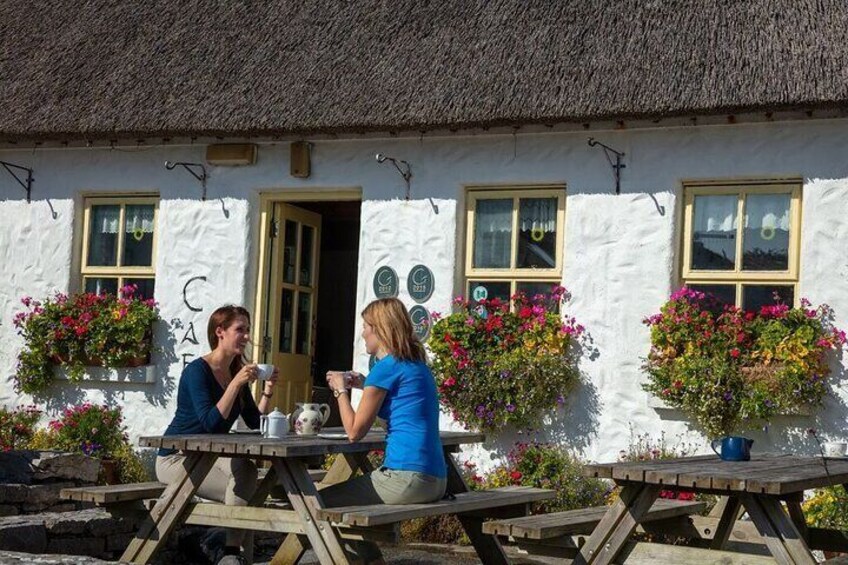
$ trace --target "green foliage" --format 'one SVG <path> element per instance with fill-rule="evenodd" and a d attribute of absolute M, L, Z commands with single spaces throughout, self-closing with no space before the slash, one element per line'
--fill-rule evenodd
<path fill-rule="evenodd" d="M 81 379 L 86 365 L 102 365 L 108 367 L 122 367 L 142 362 L 151 352 L 151 326 L 158 318 L 155 302 L 134 297 L 135 287 L 130 285 L 121 289 L 121 297 L 86 293 L 69 296 L 60 293 L 41 302 L 28 297 L 21 299 L 28 311 L 20 312 L 14 317 L 14 324 L 26 342 L 19 355 L 15 378 L 16 391 L 31 394 L 43 393 L 52 381 L 51 362 L 67 366 L 69 377 L 73 380 Z"/>
<path fill-rule="evenodd" d="M 50 422 L 49 426 L 54 436 L 54 445 L 56 449 L 69 452 L 78 452 L 100 458 L 114 458 L 128 442 L 128 438 L 124 430 L 120 408 L 110 408 L 86 403 L 82 405 L 65 409 L 61 417 Z"/>
<path fill-rule="evenodd" d="M 842 485 L 815 490 L 813 497 L 803 503 L 804 514 L 809 526 L 829 529 L 848 530 L 848 494 Z"/>
<path fill-rule="evenodd" d="M 811 310 L 809 302 L 802 299 L 800 308 L 791 308 L 780 303 L 762 308 L 759 314 L 728 306 L 721 308 L 706 294 L 684 288 L 672 295 L 659 313 L 644 321 L 651 327 L 652 346 L 644 367 L 649 379 L 642 387 L 672 406 L 686 411 L 710 437 L 730 436 L 742 421 L 755 418 L 768 419 L 780 412 L 791 412 L 808 405 L 820 406 L 828 390 L 827 382 L 828 368 L 826 353 L 832 349 L 840 349 L 845 342 L 845 333 L 832 326 L 833 312 L 826 304 Z"/>
<path fill-rule="evenodd" d="M 152 480 L 147 468 L 136 452 L 128 442 L 122 442 L 115 450 L 112 454 L 112 458 L 117 461 L 119 478 L 120 482 L 124 484 L 139 482 L 146 482 Z"/>
<path fill-rule="evenodd" d="M 583 462 L 576 456 L 560 446 L 546 443 L 518 443 L 508 455 L 505 463 L 497 467 L 490 473 L 482 478 L 472 472 L 471 480 L 484 488 L 492 488 L 513 485 L 530 486 L 555 490 L 555 498 L 534 504 L 533 513 L 547 513 L 603 505 L 612 489 L 611 485 L 603 480 L 583 476 Z"/>
<path fill-rule="evenodd" d="M 513 297 L 514 309 L 496 299 L 472 303 L 459 298 L 454 301 L 458 311 L 442 319 L 434 313 L 435 322 L 429 341 L 441 402 L 450 409 L 454 418 L 469 427 L 489 431 L 498 431 L 508 424 L 520 428 L 537 427 L 545 413 L 557 406 L 580 380 L 571 346 L 584 329 L 572 319 L 556 312 L 566 290 L 556 286 L 550 295 L 537 295 L 531 298 L 519 294 Z"/>
<path fill-rule="evenodd" d="M 17 407 L 10 411 L 4 407 L 0 408 L 0 451 L 6 451 L 22 449 L 26 449 L 28 445 L 35 433 L 35 427 L 41 415 L 41 411 L 34 406 Z"/>

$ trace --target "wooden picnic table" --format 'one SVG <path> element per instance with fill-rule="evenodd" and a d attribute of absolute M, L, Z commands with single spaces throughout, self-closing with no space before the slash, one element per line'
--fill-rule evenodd
<path fill-rule="evenodd" d="M 749 462 L 724 462 L 714 455 L 662 460 L 589 464 L 583 468 L 587 476 L 612 479 L 623 488 L 618 501 L 611 506 L 574 559 L 575 564 L 606 565 L 616 560 L 640 521 L 657 499 L 662 490 L 683 491 L 722 495 L 724 508 L 711 543 L 710 549 L 722 549 L 727 542 L 741 509 L 746 510 L 776 562 L 782 565 L 812 565 L 816 563 L 808 544 L 809 534 L 801 506 L 804 490 L 848 483 L 848 459 L 839 459 L 779 454 L 755 454 Z"/>
<path fill-rule="evenodd" d="M 260 484 L 250 506 L 262 507 L 272 487 L 280 483 L 285 490 L 292 510 L 275 510 L 274 518 L 265 517 L 266 522 L 273 523 L 274 531 L 289 532 L 271 563 L 297 563 L 308 546 L 312 547 L 322 564 L 349 564 L 342 546 L 343 532 L 337 523 L 329 521 L 317 487 L 308 473 L 306 459 L 317 455 L 340 454 L 323 480 L 324 484 L 334 484 L 348 479 L 358 471 L 369 472 L 372 468 L 367 457 L 368 451 L 385 449 L 386 432 L 370 431 L 360 442 L 291 434 L 281 439 L 266 439 L 259 435 L 239 434 L 163 436 L 141 437 L 140 446 L 181 450 L 187 455 L 182 475 L 164 490 L 120 560 L 135 563 L 147 563 L 163 545 L 168 535 L 184 514 L 197 490 L 218 457 L 246 457 L 269 460 L 273 466 Z M 448 487 L 454 494 L 470 491 L 450 453 L 458 451 L 460 445 L 483 442 L 485 436 L 479 433 L 442 431 L 440 435 L 448 468 Z M 483 562 L 507 563 L 497 537 L 481 534 L 482 521 L 463 514 L 460 519 Z M 248 509 L 255 513 L 248 516 L 243 508 L 222 505 L 218 513 L 231 524 L 243 519 L 246 528 L 262 519 L 262 508 Z M 372 528 L 360 528 L 364 533 L 360 539 L 380 539 L 379 525 Z M 483 501 L 472 501 L 483 510 L 488 505 Z M 340 429 L 328 429 L 327 432 L 344 432 Z M 515 493 L 516 502 L 521 493 Z M 344 531 L 350 537 L 350 529 Z"/>

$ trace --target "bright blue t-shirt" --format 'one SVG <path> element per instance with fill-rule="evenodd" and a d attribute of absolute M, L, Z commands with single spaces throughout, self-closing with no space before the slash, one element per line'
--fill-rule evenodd
<path fill-rule="evenodd" d="M 371 370 L 364 383 L 364 387 L 373 386 L 386 390 L 387 394 L 378 413 L 379 417 L 387 421 L 387 435 L 384 465 L 387 469 L 414 471 L 437 477 L 446 477 L 446 469 L 442 446 L 439 436 L 439 408 L 435 380 L 428 366 L 422 361 L 399 361 L 390 355 L 378 361 Z"/>

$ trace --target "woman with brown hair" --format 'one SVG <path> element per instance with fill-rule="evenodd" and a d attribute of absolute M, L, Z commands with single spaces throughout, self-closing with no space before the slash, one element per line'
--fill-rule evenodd
<path fill-rule="evenodd" d="M 424 348 L 414 335 L 412 324 L 405 306 L 396 297 L 372 301 L 362 312 L 363 325 L 362 336 L 368 353 L 376 356 L 377 360 L 364 382 L 361 373 L 349 372 L 352 386 L 364 389 L 356 411 L 351 405 L 345 372 L 332 371 L 327 373 L 327 382 L 337 398 L 342 422 L 350 441 L 358 441 L 369 431 L 377 416 L 386 421 L 387 430 L 385 458 L 382 468 L 319 491 L 323 502 L 329 506 L 341 506 L 383 503 L 388 504 L 406 504 L 431 502 L 443 498 L 446 488 L 446 466 L 439 434 L 439 408 L 435 380 L 427 364 Z M 354 544 L 354 552 L 367 563 L 379 563 L 379 553 L 373 544 L 359 542 Z"/>
<path fill-rule="evenodd" d="M 182 372 L 177 395 L 177 410 L 164 435 L 227 433 L 240 415 L 251 429 L 259 429 L 261 413 L 267 413 L 278 374 L 276 367 L 271 378 L 265 381 L 261 399 L 257 407 L 248 386 L 257 379 L 257 366 L 246 362 L 244 354 L 250 335 L 250 316 L 246 309 L 238 306 L 228 305 L 216 309 L 209 318 L 207 336 L 211 351 L 188 364 Z M 257 467 L 250 459 L 219 457 L 198 490 L 199 496 L 233 505 L 246 506 L 257 488 Z M 175 479 L 185 460 L 185 455 L 173 450 L 160 449 L 156 462 L 156 476 L 160 482 L 169 483 Z M 228 529 L 224 556 L 218 564 L 233 564 L 242 563 L 240 546 L 244 535 L 244 531 Z"/>

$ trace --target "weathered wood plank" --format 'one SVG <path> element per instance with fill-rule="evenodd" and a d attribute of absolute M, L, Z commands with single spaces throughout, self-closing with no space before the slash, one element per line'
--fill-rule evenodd
<path fill-rule="evenodd" d="M 784 510 L 779 500 L 767 497 L 760 497 L 758 501 L 765 511 L 770 521 L 780 536 L 784 546 L 797 565 L 815 565 L 816 561 L 801 535 Z"/>
<path fill-rule="evenodd" d="M 610 507 L 600 506 L 561 512 L 528 516 L 507 520 L 501 520 L 484 523 L 483 532 L 496 535 L 509 536 L 516 538 L 545 539 L 581 533 L 590 534 Z M 643 523 L 699 513 L 706 508 L 706 503 L 658 499 L 643 518 Z"/>
<path fill-rule="evenodd" d="M 184 509 L 194 495 L 216 460 L 215 454 L 195 453 L 189 455 L 183 463 L 182 470 L 177 480 L 166 488 L 148 517 L 141 526 L 135 537 L 130 543 L 122 556 L 121 561 L 145 564 L 149 562 L 155 553 L 164 543 L 168 535 L 180 518 Z"/>
<path fill-rule="evenodd" d="M 623 547 L 640 522 L 656 500 L 659 494 L 660 488 L 655 485 L 647 485 L 628 507 L 623 517 L 612 531 L 605 544 L 597 553 L 593 563 L 597 565 L 610 565 L 619 555 Z"/>
<path fill-rule="evenodd" d="M 734 525 L 738 519 L 741 511 L 741 502 L 738 497 L 734 496 L 726 497 L 725 506 L 712 540 L 710 544 L 710 548 L 715 550 L 722 549 L 727 542 L 732 532 Z"/>
<path fill-rule="evenodd" d="M 165 490 L 166 485 L 157 481 L 150 482 L 114 485 L 66 488 L 60 491 L 60 497 L 72 500 L 90 502 L 100 505 L 104 505 L 127 501 L 157 497 Z"/>
<path fill-rule="evenodd" d="M 554 491 L 529 487 L 512 486 L 482 491 L 473 491 L 456 494 L 454 500 L 443 500 L 422 504 L 390 505 L 384 504 L 325 508 L 319 511 L 318 516 L 333 522 L 359 526 L 369 526 L 392 523 L 412 519 L 445 514 L 458 514 L 546 500 L 556 496 Z"/>
<path fill-rule="evenodd" d="M 770 520 L 768 514 L 761 504 L 761 499 L 749 494 L 744 494 L 739 497 L 744 506 L 777 563 L 781 565 L 796 565 L 795 561 L 784 544 L 780 534 Z"/>
<path fill-rule="evenodd" d="M 776 563 L 773 557 L 759 555 L 743 554 L 724 551 L 655 543 L 629 541 L 623 547 L 619 557 L 613 563 L 631 565 L 655 565 L 663 563 L 679 565 L 687 564 L 708 565 L 772 565 Z M 570 561 L 576 557 L 577 550 L 573 548 L 545 546 L 543 542 L 535 542 L 531 540 L 523 540 L 517 545 L 532 555 L 541 555 L 563 559 L 562 564 L 577 564 L 576 560 Z"/>

